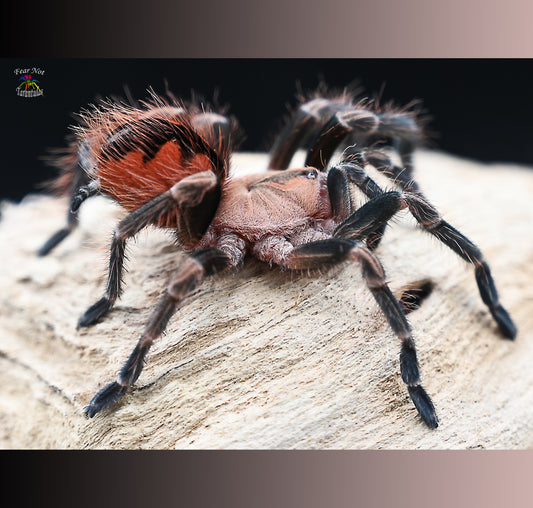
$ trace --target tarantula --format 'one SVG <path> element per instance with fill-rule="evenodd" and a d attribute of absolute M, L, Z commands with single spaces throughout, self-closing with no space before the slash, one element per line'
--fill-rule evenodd
<path fill-rule="evenodd" d="M 95 323 L 110 310 L 121 293 L 126 241 L 148 225 L 175 229 L 179 243 L 189 255 L 170 280 L 133 351 L 118 374 L 118 378 L 99 391 L 84 409 L 89 418 L 116 402 L 137 381 L 152 343 L 164 330 L 183 298 L 201 284 L 205 277 L 239 266 L 247 255 L 289 270 L 304 271 L 324 268 L 347 261 L 359 261 L 367 285 L 401 344 L 400 361 L 401 376 L 420 416 L 431 429 L 439 425 L 433 403 L 421 384 L 415 344 L 404 309 L 387 285 L 383 267 L 374 253 L 382 238 L 387 222 L 400 210 L 407 209 L 423 229 L 437 238 L 462 258 L 473 265 L 480 294 L 504 337 L 514 340 L 517 328 L 500 302 L 490 270 L 479 248 L 445 221 L 424 196 L 412 176 L 412 155 L 423 133 L 416 114 L 408 109 L 378 108 L 371 102 L 357 101 L 349 92 L 328 95 L 315 95 L 302 99 L 273 145 L 268 167 L 263 173 L 233 178 L 229 176 L 230 155 L 235 146 L 237 124 L 232 116 L 152 95 L 152 100 L 135 107 L 111 101 L 87 111 L 66 154 L 57 162 L 64 167 L 56 187 L 70 190 L 72 203 L 66 226 L 51 237 L 38 252 L 45 256 L 76 227 L 78 206 L 95 193 L 110 196 L 130 212 L 116 227 L 111 241 L 107 283 L 104 295 L 79 318 L 81 328 Z M 364 171 L 369 164 L 391 179 L 400 190 L 384 192 Z M 287 169 L 296 151 L 304 146 L 308 149 L 304 168 Z M 355 185 L 369 200 L 358 208 L 353 195 Z M 383 147 L 395 149 L 402 164 L 395 165 Z M 330 165 L 333 154 L 349 146 L 338 164 Z"/>

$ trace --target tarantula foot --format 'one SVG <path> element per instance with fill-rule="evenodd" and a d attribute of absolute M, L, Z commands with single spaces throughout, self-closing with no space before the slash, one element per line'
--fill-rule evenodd
<path fill-rule="evenodd" d="M 408 386 L 409 394 L 421 417 L 428 426 L 433 429 L 438 427 L 438 420 L 433 403 L 422 386 L 420 385 L 416 385 L 414 386 Z"/>
<path fill-rule="evenodd" d="M 97 413 L 115 403 L 118 399 L 124 395 L 127 389 L 127 386 L 122 385 L 115 381 L 109 384 L 100 391 L 95 396 L 88 405 L 84 407 L 84 413 L 90 418 L 94 417 Z"/>
<path fill-rule="evenodd" d="M 500 330 L 505 337 L 511 340 L 515 339 L 517 333 L 517 329 L 514 323 L 506 310 L 500 305 L 490 310 L 493 317 L 497 323 Z"/>
<path fill-rule="evenodd" d="M 112 304 L 108 298 L 103 297 L 89 308 L 83 315 L 79 318 L 77 328 L 86 327 L 92 325 L 98 321 L 101 317 L 107 313 L 110 308 L 111 308 Z"/>
<path fill-rule="evenodd" d="M 66 237 L 70 234 L 71 230 L 68 228 L 63 228 L 51 236 L 40 248 L 37 252 L 37 256 L 41 257 L 45 256 L 55 247 Z"/>

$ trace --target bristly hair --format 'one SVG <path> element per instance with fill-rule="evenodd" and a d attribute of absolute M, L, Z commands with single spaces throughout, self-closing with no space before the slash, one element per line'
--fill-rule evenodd
<path fill-rule="evenodd" d="M 360 84 L 360 80 L 355 80 L 343 87 L 329 87 L 324 77 L 320 77 L 319 80 L 318 85 L 312 89 L 304 90 L 299 84 L 296 94 L 296 100 L 301 104 L 308 101 L 319 98 L 324 98 L 331 101 L 349 104 L 356 107 L 365 102 L 366 98 L 363 95 L 364 90 Z"/>
<path fill-rule="evenodd" d="M 373 94 L 365 94 L 360 80 L 353 80 L 347 87 L 337 88 L 328 87 L 322 78 L 313 90 L 304 91 L 299 83 L 297 84 L 296 105 L 287 105 L 287 113 L 284 120 L 286 124 L 298 108 L 303 104 L 314 99 L 322 98 L 351 107 L 365 109 L 377 114 L 395 113 L 409 116 L 417 125 L 419 129 L 418 145 L 428 145 L 436 137 L 436 133 L 429 130 L 431 117 L 423 106 L 422 99 L 414 99 L 404 105 L 400 105 L 391 100 L 383 101 L 385 82 L 381 87 L 379 91 Z"/>
<path fill-rule="evenodd" d="M 78 142 L 74 134 L 69 134 L 66 139 L 66 147 L 48 149 L 48 153 L 38 158 L 49 166 L 54 168 L 58 175 L 36 185 L 39 188 L 46 192 L 60 196 L 72 193 L 73 181 L 73 174 L 75 166 L 78 164 Z"/>
<path fill-rule="evenodd" d="M 432 140 L 436 137 L 436 133 L 430 130 L 429 126 L 432 118 L 423 105 L 422 99 L 416 98 L 403 105 L 398 104 L 393 100 L 389 100 L 383 103 L 383 97 L 385 84 L 383 84 L 379 91 L 369 98 L 366 106 L 372 111 L 379 114 L 394 113 L 408 116 L 414 120 L 419 129 L 417 142 L 419 146 L 426 146 L 430 145 Z"/>
<path fill-rule="evenodd" d="M 139 121 L 139 125 L 132 128 L 141 142 L 147 144 L 152 133 L 158 133 L 166 116 L 175 116 L 179 109 L 183 110 L 183 117 L 179 119 L 183 125 L 181 129 L 186 137 L 188 132 L 198 138 L 202 136 L 196 132 L 190 123 L 191 115 L 210 112 L 223 115 L 228 120 L 230 128 L 230 141 L 227 146 L 215 147 L 222 159 L 229 162 L 230 151 L 235 149 L 243 139 L 242 132 L 235 117 L 226 115 L 228 108 L 210 104 L 196 96 L 188 102 L 177 99 L 167 88 L 166 95 L 159 95 L 150 87 L 147 100 L 135 101 L 128 91 L 127 101 L 119 97 L 100 99 L 74 115 L 76 123 L 70 127 L 71 132 L 66 138 L 67 146 L 59 149 L 50 149 L 47 155 L 42 158 L 46 163 L 58 170 L 58 176 L 52 180 L 45 182 L 42 187 L 56 194 L 66 194 L 71 193 L 78 180 L 76 173 L 84 170 L 76 166 L 80 163 L 80 149 L 84 142 L 86 149 L 98 164 L 105 155 L 102 151 L 110 137 L 132 122 Z M 118 151 L 127 146 L 117 143 Z M 150 119 L 151 112 L 154 112 L 154 118 Z M 154 183 L 146 181 L 147 185 Z"/>
<path fill-rule="evenodd" d="M 164 95 L 158 94 L 151 86 L 148 90 L 149 98 L 138 103 L 149 109 L 155 107 L 183 107 L 192 114 L 207 113 L 213 113 L 225 116 L 230 123 L 231 133 L 231 145 L 233 151 L 238 150 L 245 138 L 245 134 L 236 117 L 230 114 L 230 106 L 226 103 L 221 103 L 219 90 L 216 88 L 210 100 L 201 95 L 196 90 L 191 90 L 189 100 L 179 99 L 175 95 L 168 87 L 168 82 L 165 81 L 165 91 Z"/>
<path fill-rule="evenodd" d="M 303 104 L 312 100 L 321 98 L 336 103 L 344 104 L 347 106 L 365 108 L 369 98 L 362 96 L 363 89 L 360 85 L 360 80 L 355 80 L 344 87 L 329 87 L 323 77 L 320 77 L 317 85 L 313 88 L 305 90 L 299 81 L 296 84 L 296 91 L 294 95 L 294 101 L 285 104 L 285 112 L 277 122 L 273 129 L 266 137 L 264 144 L 261 148 L 265 151 L 270 150 L 279 134 L 289 122 L 296 112 Z"/>

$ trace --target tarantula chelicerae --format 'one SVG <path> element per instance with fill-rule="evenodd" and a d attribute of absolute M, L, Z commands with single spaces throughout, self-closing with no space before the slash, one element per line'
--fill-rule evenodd
<path fill-rule="evenodd" d="M 439 212 L 426 200 L 412 176 L 412 155 L 422 132 L 415 114 L 391 107 L 381 110 L 370 103 L 358 102 L 347 92 L 326 97 L 318 95 L 303 99 L 274 143 L 268 167 L 263 173 L 233 178 L 229 176 L 230 153 L 234 147 L 236 123 L 232 117 L 154 96 L 139 107 L 110 102 L 87 112 L 66 155 L 58 161 L 64 168 L 56 186 L 70 190 L 72 201 L 67 226 L 52 236 L 38 252 L 44 256 L 72 231 L 77 223 L 77 209 L 86 198 L 99 193 L 110 196 L 130 212 L 116 227 L 111 243 L 107 284 L 104 295 L 80 317 L 79 326 L 91 326 L 109 311 L 121 293 L 126 241 L 150 224 L 176 230 L 179 243 L 189 255 L 173 276 L 134 349 L 115 381 L 102 388 L 84 409 L 90 417 L 117 401 L 138 378 L 152 342 L 161 334 L 183 298 L 209 276 L 241 265 L 246 254 L 290 270 L 314 270 L 348 261 L 359 261 L 364 279 L 394 333 L 401 341 L 400 374 L 423 421 L 433 429 L 439 424 L 432 401 L 421 384 L 414 340 L 403 307 L 387 286 L 384 270 L 374 252 L 381 240 L 387 222 L 401 209 L 408 209 L 421 226 L 473 266 L 480 294 L 505 338 L 514 339 L 517 328 L 500 302 L 489 268 L 479 248 L 440 217 Z M 384 192 L 363 170 L 368 163 L 391 179 L 400 190 Z M 287 169 L 296 150 L 305 145 L 308 149 L 305 168 Z M 351 193 L 355 185 L 370 199 L 358 208 Z M 383 150 L 383 145 L 396 149 L 402 165 L 395 165 Z M 328 166 L 335 151 L 351 146 L 337 165 Z"/>

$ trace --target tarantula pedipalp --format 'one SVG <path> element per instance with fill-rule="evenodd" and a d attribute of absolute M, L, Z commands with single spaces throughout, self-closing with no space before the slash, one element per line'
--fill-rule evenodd
<path fill-rule="evenodd" d="M 44 256 L 76 227 L 78 206 L 96 192 L 110 196 L 131 212 L 116 226 L 111 244 L 107 284 L 104 296 L 81 315 L 79 326 L 91 326 L 109 311 L 121 293 L 125 243 L 148 224 L 176 229 L 178 240 L 189 255 L 170 280 L 139 341 L 117 377 L 94 396 L 84 411 L 91 417 L 119 399 L 138 379 L 151 344 L 163 331 L 184 297 L 196 288 L 205 277 L 241 265 L 247 254 L 289 270 L 315 270 L 350 260 L 359 262 L 367 285 L 401 344 L 400 370 L 410 396 L 424 422 L 433 429 L 439 424 L 433 403 L 421 384 L 415 344 L 404 310 L 387 285 L 383 267 L 374 253 L 381 240 L 387 223 L 399 210 L 408 209 L 420 226 L 474 266 L 479 292 L 505 338 L 514 339 L 517 329 L 501 304 L 488 266 L 479 248 L 444 220 L 423 195 L 412 177 L 412 156 L 421 132 L 414 115 L 400 109 L 375 110 L 345 94 L 328 97 L 313 96 L 300 104 L 273 146 L 268 170 L 258 174 L 229 178 L 229 162 L 236 124 L 232 118 L 156 98 L 140 109 L 114 104 L 93 110 L 62 162 L 68 162 L 59 183 L 70 185 L 72 204 L 67 226 L 51 237 L 38 252 Z M 363 170 L 368 163 L 395 182 L 400 190 L 384 192 Z M 305 168 L 287 169 L 295 152 L 305 143 L 309 144 Z M 393 145 L 398 150 L 402 165 L 396 166 L 376 142 L 381 140 Z M 329 165 L 334 151 L 345 146 L 348 139 L 352 150 L 335 165 Z M 355 185 L 370 199 L 358 208 L 351 192 Z"/>

